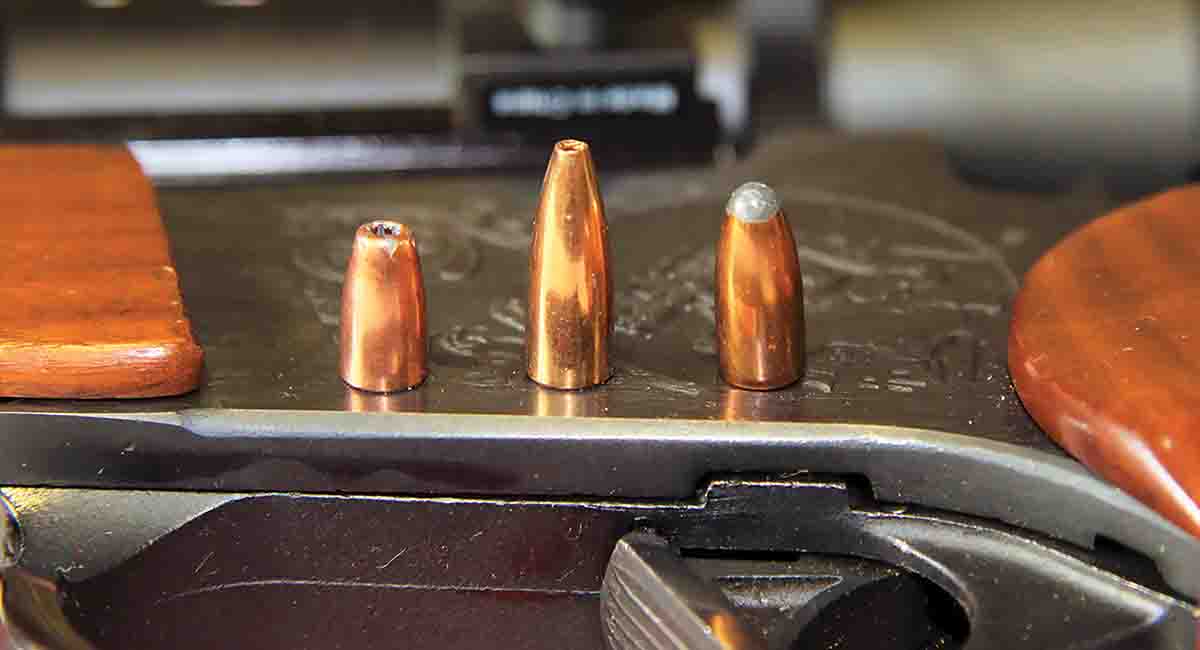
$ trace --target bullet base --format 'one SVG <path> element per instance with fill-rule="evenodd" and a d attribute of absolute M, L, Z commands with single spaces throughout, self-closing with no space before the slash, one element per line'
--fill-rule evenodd
<path fill-rule="evenodd" d="M 417 389 L 425 382 L 428 377 L 428 372 L 414 383 L 408 384 L 400 384 L 394 387 L 364 386 L 357 385 L 343 376 L 342 381 L 348 386 L 356 390 L 374 394 L 387 394 L 405 392 Z"/>
<path fill-rule="evenodd" d="M 782 389 L 793 385 L 802 379 L 802 376 L 775 382 L 755 384 L 754 383 L 734 381 L 722 376 L 723 381 L 732 387 L 740 389 L 764 392 Z"/>
<path fill-rule="evenodd" d="M 609 382 L 614 375 L 610 370 L 599 382 L 591 382 L 577 385 L 569 384 L 557 385 L 539 380 L 532 375 L 527 373 L 529 380 L 538 385 L 545 388 L 563 391 L 579 391 L 594 387 L 601 386 Z"/>

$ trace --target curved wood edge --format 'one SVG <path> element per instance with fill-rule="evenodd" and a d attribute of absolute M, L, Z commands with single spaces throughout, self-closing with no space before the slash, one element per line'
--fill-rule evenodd
<path fill-rule="evenodd" d="M 1047 252 L 1029 272 L 1014 303 L 1008 353 L 1010 373 L 1020 399 L 1033 418 L 1058 443 L 1081 462 L 1190 533 L 1200 538 L 1200 381 L 1189 362 L 1172 363 L 1166 332 L 1152 331 L 1136 339 L 1130 339 L 1147 313 L 1154 311 L 1154 294 L 1175 285 L 1153 286 L 1158 277 L 1177 284 L 1200 267 L 1200 261 L 1183 273 L 1166 258 L 1150 254 L 1148 242 L 1181 235 L 1180 229 L 1192 229 L 1200 237 L 1200 185 L 1171 191 L 1117 210 L 1080 228 Z M 1200 337 L 1200 305 L 1194 306 L 1196 334 Z M 1170 219 L 1170 227 L 1151 227 L 1151 219 L 1158 225 Z M 1144 242 L 1129 233 L 1146 233 Z M 1177 299 L 1170 312 L 1177 313 Z"/>
<path fill-rule="evenodd" d="M 190 342 L 149 345 L 63 345 L 47 350 L 34 346 L 0 345 L 0 395 L 19 398 L 65 398 L 74 399 L 143 398 L 179 395 L 193 390 L 203 381 L 204 355 L 200 346 Z"/>
<path fill-rule="evenodd" d="M 121 147 L 60 145 L 0 146 L 0 228 L 5 244 L 0 253 L 0 338 L 0 396 L 23 398 L 139 398 L 177 395 L 196 389 L 202 380 L 204 353 L 192 336 L 152 185 L 130 152 Z"/>

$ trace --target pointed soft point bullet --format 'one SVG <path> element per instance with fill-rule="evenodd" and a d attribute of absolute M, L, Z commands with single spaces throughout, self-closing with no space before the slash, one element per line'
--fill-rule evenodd
<path fill-rule="evenodd" d="M 805 330 L 802 281 L 794 237 L 774 191 L 764 183 L 749 182 L 738 187 L 729 199 L 717 253 L 716 276 L 717 338 L 721 376 L 734 387 L 756 390 L 771 390 L 792 384 L 803 376 L 805 360 Z"/>
<path fill-rule="evenodd" d="M 358 227 L 344 282 L 341 324 L 341 377 L 351 387 L 374 392 L 386 392 L 409 389 L 420 384 L 427 375 L 426 354 L 425 296 L 418 252 L 411 231 L 407 226 L 389 221 L 374 221 Z"/>
<path fill-rule="evenodd" d="M 609 342 L 612 329 L 612 290 L 605 214 L 588 145 L 578 140 L 564 140 L 555 145 L 544 179 L 540 203 L 535 218 L 530 256 L 530 276 L 527 336 L 527 374 L 533 381 L 548 387 L 562 389 L 577 389 L 604 383 L 610 377 Z"/>

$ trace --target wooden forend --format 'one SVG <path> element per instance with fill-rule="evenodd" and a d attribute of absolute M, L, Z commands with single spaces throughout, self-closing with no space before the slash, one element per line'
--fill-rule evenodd
<path fill-rule="evenodd" d="M 175 269 L 151 184 L 129 152 L 119 147 L 71 146 L 0 146 L 0 395 L 10 397 L 73 398 L 131 398 L 176 395 L 196 389 L 201 379 L 204 354 L 193 338 L 183 307 Z"/>

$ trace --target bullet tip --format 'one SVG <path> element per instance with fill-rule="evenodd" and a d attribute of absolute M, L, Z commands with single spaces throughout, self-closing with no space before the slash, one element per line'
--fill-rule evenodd
<path fill-rule="evenodd" d="M 411 230 L 407 225 L 387 220 L 379 220 L 366 223 L 359 227 L 358 237 L 372 244 L 384 247 L 387 251 L 389 256 L 394 255 L 396 250 L 403 244 L 411 244 L 413 240 Z"/>
<path fill-rule="evenodd" d="M 779 200 L 773 189 L 761 182 L 747 182 L 735 189 L 728 200 L 725 212 L 741 221 L 749 223 L 757 223 L 769 220 L 779 209 Z"/>
<path fill-rule="evenodd" d="M 587 143 L 579 140 L 571 139 L 568 139 L 557 142 L 556 147 L 557 151 L 565 153 L 584 153 L 589 151 L 589 147 Z"/>

